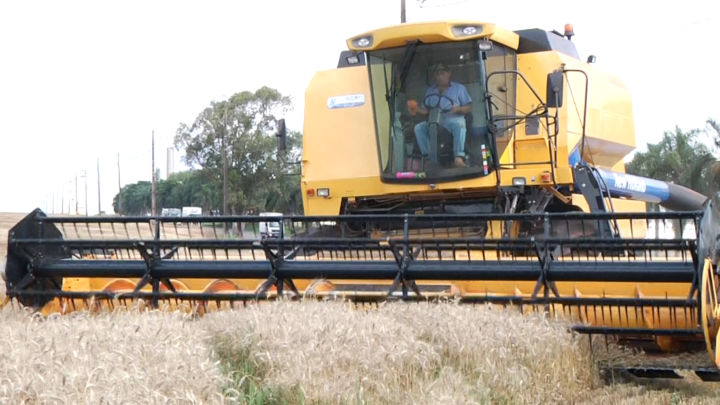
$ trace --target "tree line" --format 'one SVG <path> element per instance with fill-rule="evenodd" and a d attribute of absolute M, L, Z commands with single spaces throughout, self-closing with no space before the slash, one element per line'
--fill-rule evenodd
<path fill-rule="evenodd" d="M 627 173 L 681 185 L 708 196 L 720 190 L 720 162 L 716 157 L 716 153 L 720 145 L 720 123 L 713 119 L 708 119 L 705 124 L 705 128 L 696 128 L 686 131 L 676 126 L 675 131 L 665 131 L 661 139 L 656 143 L 647 143 L 647 151 L 636 153 L 631 161 L 626 164 Z M 698 138 L 704 134 L 711 140 L 709 145 Z"/>
<path fill-rule="evenodd" d="M 228 214 L 241 215 L 250 212 L 271 211 L 289 214 L 302 214 L 299 176 L 302 140 L 302 133 L 295 131 L 287 131 L 287 149 L 281 153 L 277 151 L 276 127 L 277 119 L 292 109 L 290 98 L 271 88 L 263 87 L 254 92 L 245 91 L 234 94 L 226 101 L 214 102 L 200 112 L 192 124 L 180 123 L 173 142 L 176 150 L 184 150 L 183 162 L 190 170 L 172 174 L 165 180 L 156 180 L 156 206 L 159 215 L 162 208 L 181 208 L 185 206 L 201 207 L 204 212 L 223 209 L 223 161 L 227 163 L 227 194 Z M 123 215 L 149 215 L 152 211 L 152 181 L 141 181 L 124 186 L 113 198 L 113 209 Z M 120 206 L 120 195 L 122 195 L 122 210 Z"/>
<path fill-rule="evenodd" d="M 218 210 L 222 213 L 223 199 L 223 150 L 226 151 L 228 193 L 228 213 L 232 215 L 268 211 L 298 214 L 303 213 L 299 177 L 302 141 L 302 132 L 288 131 L 287 151 L 278 154 L 275 134 L 277 118 L 289 111 L 292 107 L 290 98 L 271 88 L 263 87 L 254 92 L 245 91 L 234 94 L 226 101 L 214 102 L 200 112 L 191 124 L 180 123 L 173 142 L 176 150 L 184 150 L 183 162 L 192 169 L 171 175 L 165 180 L 156 181 L 156 202 L 158 213 L 164 208 L 200 207 L 206 212 Z M 682 185 L 706 195 L 716 192 L 720 189 L 720 161 L 714 155 L 720 145 L 720 125 L 715 119 L 708 119 L 704 128 L 685 130 L 677 127 L 672 131 L 666 131 L 657 143 L 648 143 L 646 151 L 636 153 L 631 161 L 626 164 L 627 173 Z M 152 209 L 151 181 L 141 181 L 122 187 L 122 210 L 119 205 L 119 193 L 113 199 L 114 211 L 123 215 L 149 215 Z M 710 145 L 703 143 L 698 137 L 706 133 L 712 141 Z"/>

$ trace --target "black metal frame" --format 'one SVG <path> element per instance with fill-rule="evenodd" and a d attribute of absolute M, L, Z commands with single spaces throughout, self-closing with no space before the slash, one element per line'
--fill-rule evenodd
<path fill-rule="evenodd" d="M 341 223 L 359 223 L 377 228 L 403 229 L 397 240 L 380 237 L 312 237 L 308 234 L 260 240 L 236 240 L 227 238 L 199 239 L 161 239 L 161 225 L 210 222 L 219 223 L 253 223 L 269 221 L 264 217 L 219 216 L 186 218 L 148 217 L 47 217 L 37 209 L 11 230 L 8 241 L 9 265 L 8 295 L 22 296 L 28 286 L 38 279 L 55 280 L 64 277 L 114 277 L 141 278 L 137 291 L 149 284 L 157 294 L 161 283 L 174 292 L 170 279 L 195 278 L 244 279 L 266 279 L 261 294 L 274 284 L 281 293 L 285 283 L 296 293 L 292 280 L 313 278 L 392 281 L 391 295 L 399 285 L 406 299 L 409 287 L 421 298 L 416 281 L 496 280 L 537 281 L 532 299 L 536 299 L 541 286 L 545 288 L 545 299 L 548 304 L 554 303 L 548 295 L 556 282 L 568 281 L 623 282 L 666 282 L 697 283 L 698 260 L 696 241 L 677 238 L 671 240 L 585 238 L 551 237 L 551 223 L 578 221 L 603 223 L 609 220 L 693 220 L 698 228 L 702 213 L 581 213 L 577 212 L 530 214 L 493 214 L 412 216 L 408 215 L 352 215 L 328 217 L 298 217 L 271 218 L 286 224 L 308 224 L 326 221 Z M 490 221 L 509 220 L 542 223 L 542 234 L 515 238 L 485 236 L 440 238 L 433 224 L 463 220 L 459 230 L 484 227 Z M 102 225 L 152 227 L 153 238 L 137 239 L 66 239 L 57 228 L 58 226 L 85 224 L 87 229 L 94 223 L 102 233 Z M 608 262 L 590 261 L 582 262 L 552 257 L 555 249 L 574 249 L 594 254 L 605 253 L 641 256 L 671 250 L 683 251 L 684 260 L 675 262 L 640 260 L 631 261 L 617 257 Z M 321 251 L 336 254 L 363 253 L 372 260 L 292 260 L 298 255 Z M 120 257 L 94 260 L 71 260 L 72 252 L 120 252 Z M 480 255 L 482 259 L 423 260 L 419 254 L 457 254 L 457 252 Z M 230 260 L 228 251 L 243 249 L 261 250 L 265 256 L 251 260 Z M 211 251 L 216 261 L 194 260 L 192 252 Z M 488 260 L 483 254 L 489 251 L 514 258 Z M 124 259 L 123 251 L 137 251 L 143 259 Z M 185 261 L 173 257 L 182 249 L 190 254 Z M 428 237 L 413 235 L 423 231 L 434 233 Z M 225 251 L 226 259 L 217 259 L 220 251 Z"/>

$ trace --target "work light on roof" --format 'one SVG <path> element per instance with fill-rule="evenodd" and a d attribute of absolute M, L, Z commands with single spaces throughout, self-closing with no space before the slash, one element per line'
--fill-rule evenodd
<path fill-rule="evenodd" d="M 356 47 L 361 47 L 363 48 L 372 46 L 373 42 L 373 38 L 372 35 L 367 35 L 362 37 L 356 38 L 352 40 L 352 45 Z"/>
<path fill-rule="evenodd" d="M 452 32 L 454 36 L 459 37 L 464 37 L 471 36 L 479 34 L 483 31 L 483 27 L 480 25 L 458 25 L 452 27 Z"/>
<path fill-rule="evenodd" d="M 492 50 L 493 48 L 493 44 L 491 41 L 487 40 L 482 40 L 478 41 L 478 50 L 487 52 Z"/>

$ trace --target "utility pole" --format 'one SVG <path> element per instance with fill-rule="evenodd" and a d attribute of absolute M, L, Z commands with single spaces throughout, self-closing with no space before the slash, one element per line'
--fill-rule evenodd
<path fill-rule="evenodd" d="M 75 215 L 79 215 L 79 202 L 78 198 L 77 181 L 77 172 L 75 172 Z"/>
<path fill-rule="evenodd" d="M 154 133 L 154 129 L 152 132 L 152 215 L 155 216 L 157 211 L 156 210 L 156 183 L 155 160 L 155 150 Z"/>
<path fill-rule="evenodd" d="M 87 170 L 84 170 L 84 174 L 83 176 L 84 180 L 85 192 L 85 207 L 86 217 L 89 216 L 88 196 L 87 189 Z"/>
<path fill-rule="evenodd" d="M 401 0 L 401 23 L 403 23 L 403 25 L 406 21 L 406 0 Z"/>
<path fill-rule="evenodd" d="M 98 187 L 98 214 L 100 214 L 102 212 L 101 207 L 101 200 L 100 181 L 100 171 L 99 158 L 97 158 L 97 167 Z"/>
<path fill-rule="evenodd" d="M 228 122 L 227 118 L 228 112 L 228 107 L 229 99 L 225 104 L 225 116 L 224 114 L 225 127 L 223 133 L 222 141 L 223 157 L 223 216 L 227 215 L 228 205 L 228 196 L 227 173 L 227 141 L 228 125 L 227 127 Z M 225 236 L 227 236 L 227 223 L 223 221 L 223 231 Z"/>
<path fill-rule="evenodd" d="M 84 216 L 89 216 L 88 203 L 87 183 L 87 170 L 82 170 L 82 176 L 80 177 L 84 179 L 85 194 L 84 192 L 85 198 L 85 211 L 86 215 Z"/>
<path fill-rule="evenodd" d="M 116 214 L 122 215 L 122 189 L 121 185 L 120 168 L 120 154 L 118 151 L 118 162 L 117 160 L 118 168 L 118 184 L 119 190 L 118 199 L 118 213 Z"/>
<path fill-rule="evenodd" d="M 72 197 L 70 196 L 69 195 L 68 202 L 68 210 L 67 214 L 70 215 L 72 211 L 71 206 Z M 72 191 L 72 184 L 73 184 L 72 180 L 69 180 L 69 186 L 70 194 Z"/>

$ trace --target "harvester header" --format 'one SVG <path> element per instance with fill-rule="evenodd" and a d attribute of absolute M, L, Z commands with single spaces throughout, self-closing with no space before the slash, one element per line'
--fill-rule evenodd
<path fill-rule="evenodd" d="M 659 353 L 701 353 L 702 363 L 675 367 L 692 369 L 705 380 L 719 379 L 717 242 L 720 235 L 719 196 L 708 197 L 678 185 L 625 173 L 624 158 L 636 148 L 631 96 L 620 78 L 581 60 L 573 42 L 571 25 L 564 34 L 536 29 L 509 31 L 490 23 L 467 21 L 441 21 L 404 24 L 369 31 L 349 38 L 336 68 L 317 72 L 306 89 L 301 184 L 304 215 L 169 218 L 152 217 L 53 218 L 36 209 L 9 231 L 6 276 L 9 297 L 44 312 L 69 311 L 75 306 L 143 299 L 155 306 L 164 301 L 196 303 L 202 308 L 288 295 L 295 298 L 349 299 L 360 302 L 394 299 L 494 303 L 566 315 L 580 334 L 612 336 L 624 345 Z M 223 225 L 245 227 L 244 239 L 222 234 Z M 281 119 L 277 136 L 280 153 L 286 148 L 286 125 Z M 647 212 L 646 203 L 659 203 L 670 212 Z M 671 368 L 653 368 L 656 375 L 669 376 Z"/>
<path fill-rule="evenodd" d="M 273 218 L 281 224 L 279 237 L 249 236 L 266 217 L 252 216 L 174 218 L 162 217 L 47 217 L 40 209 L 31 213 L 10 230 L 5 278 L 8 298 L 46 314 L 105 306 L 112 307 L 142 299 L 148 306 L 198 307 L 201 312 L 253 301 L 273 299 L 283 296 L 293 299 L 339 299 L 362 303 L 396 300 L 518 306 L 521 311 L 545 310 L 575 322 L 575 333 L 614 336 L 624 345 L 660 353 L 710 353 L 703 364 L 684 365 L 708 381 L 720 377 L 715 370 L 717 345 L 717 238 L 720 225 L 717 197 L 702 212 L 580 213 L 428 215 L 351 215 L 327 217 L 286 216 Z M 608 220 L 630 230 L 639 229 L 639 235 L 628 234 L 625 238 L 572 237 L 558 230 L 571 227 L 594 228 Z M 493 229 L 506 221 L 540 223 L 546 237 L 493 234 Z M 663 229 L 672 223 L 697 230 L 691 234 L 654 239 L 643 232 L 652 224 Z M 242 240 L 222 234 L 222 224 L 243 224 L 248 235 Z M 372 228 L 372 235 L 324 236 L 335 227 L 346 229 Z M 665 377 L 671 370 L 654 370 Z M 450 228 L 446 223 L 463 224 Z"/>

